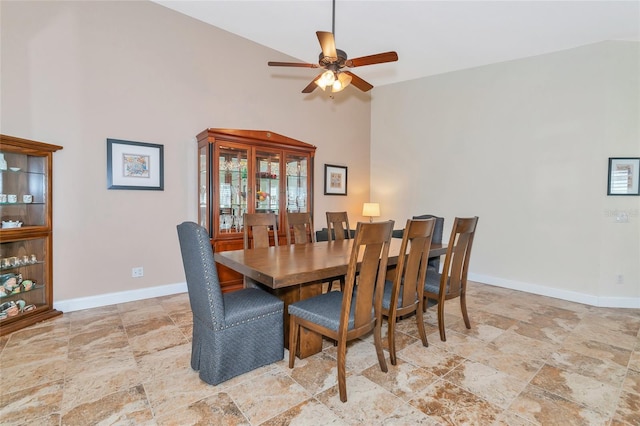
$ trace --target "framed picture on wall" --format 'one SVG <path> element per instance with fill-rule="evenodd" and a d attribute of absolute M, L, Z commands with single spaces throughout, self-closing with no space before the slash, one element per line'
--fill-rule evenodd
<path fill-rule="evenodd" d="M 107 139 L 107 189 L 114 189 L 163 190 L 164 181 L 163 176 L 164 169 L 163 158 L 163 145 L 112 139 Z"/>
<path fill-rule="evenodd" d="M 607 195 L 640 195 L 640 187 L 639 183 L 640 173 L 640 158 L 628 157 L 613 157 L 609 159 Z"/>
<path fill-rule="evenodd" d="M 347 195 L 347 167 L 327 164 L 324 165 L 324 195 Z"/>

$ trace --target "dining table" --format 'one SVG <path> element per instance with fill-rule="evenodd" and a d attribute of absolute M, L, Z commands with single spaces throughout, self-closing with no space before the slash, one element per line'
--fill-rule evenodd
<path fill-rule="evenodd" d="M 354 239 L 332 241 L 324 241 L 312 243 L 275 246 L 269 247 L 215 252 L 214 257 L 215 261 L 245 276 L 245 286 L 255 286 L 267 290 L 285 302 L 284 327 L 284 344 L 288 347 L 289 324 L 287 306 L 293 303 L 322 293 L 322 283 L 334 278 L 346 275 Z M 301 329 L 296 353 L 301 359 L 322 351 L 322 336 L 305 329 Z M 402 239 L 392 237 L 388 257 L 388 268 L 393 269 L 398 261 Z M 447 245 L 432 243 L 429 254 L 429 258 L 444 255 L 447 249 Z"/>

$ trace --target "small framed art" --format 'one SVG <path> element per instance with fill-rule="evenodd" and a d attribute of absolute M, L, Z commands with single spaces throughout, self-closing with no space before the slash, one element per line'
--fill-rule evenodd
<path fill-rule="evenodd" d="M 112 139 L 107 139 L 107 171 L 108 189 L 163 190 L 164 182 L 163 145 Z"/>
<path fill-rule="evenodd" d="M 628 157 L 614 157 L 609 159 L 607 195 L 640 195 L 640 188 L 639 184 L 640 174 L 640 158 Z"/>
<path fill-rule="evenodd" d="M 341 166 L 325 164 L 324 169 L 325 180 L 324 185 L 324 195 L 347 195 L 347 166 Z"/>

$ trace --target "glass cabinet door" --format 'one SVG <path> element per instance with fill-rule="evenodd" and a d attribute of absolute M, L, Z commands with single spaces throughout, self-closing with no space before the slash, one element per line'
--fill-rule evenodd
<path fill-rule="evenodd" d="M 220 233 L 243 232 L 243 216 L 248 210 L 248 149 L 239 148 L 230 146 L 220 146 L 217 151 L 218 171 L 218 202 L 219 216 L 217 226 Z"/>
<path fill-rule="evenodd" d="M 279 214 L 280 176 L 280 164 L 281 154 L 277 152 L 256 151 L 256 179 L 255 208 L 255 213 L 260 213 L 271 212 Z"/>
<path fill-rule="evenodd" d="M 286 172 L 286 195 L 287 203 L 286 208 L 288 212 L 308 212 L 307 191 L 308 185 L 308 156 L 295 155 L 291 154 L 286 154 L 285 164 Z"/>
<path fill-rule="evenodd" d="M 2 152 L 0 156 L 9 166 L 0 168 L 0 215 L 2 222 L 2 228 L 41 226 L 48 226 L 47 219 L 47 157 L 8 152 Z"/>
<path fill-rule="evenodd" d="M 199 225 L 211 232 L 210 224 L 211 214 L 208 203 L 210 192 L 209 180 L 208 176 L 209 170 L 209 155 L 208 157 L 209 150 L 207 145 L 199 146 L 198 155 L 198 211 Z"/>
<path fill-rule="evenodd" d="M 0 243 L 0 326 L 3 320 L 30 314 L 47 306 L 47 283 L 48 275 L 46 266 L 48 244 L 46 237 Z"/>

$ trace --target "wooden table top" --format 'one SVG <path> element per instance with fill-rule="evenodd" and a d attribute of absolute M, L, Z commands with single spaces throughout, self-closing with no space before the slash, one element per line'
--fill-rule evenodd
<path fill-rule="evenodd" d="M 312 243 L 253 249 L 218 252 L 214 254 L 215 261 L 273 289 L 324 280 L 346 274 L 353 240 L 328 241 Z M 389 254 L 388 264 L 393 265 L 397 264 L 402 239 L 392 238 Z M 432 243 L 429 258 L 444 255 L 447 249 L 446 245 Z"/>

